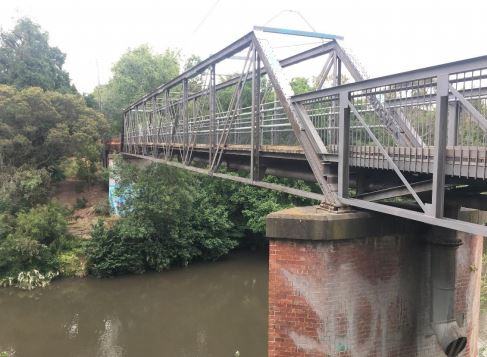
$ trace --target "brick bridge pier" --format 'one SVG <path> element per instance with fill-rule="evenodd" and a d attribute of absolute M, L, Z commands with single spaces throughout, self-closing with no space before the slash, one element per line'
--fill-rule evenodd
<path fill-rule="evenodd" d="M 313 207 L 286 209 L 269 215 L 267 219 L 267 235 L 270 240 L 269 271 L 269 308 L 268 357 L 339 357 L 461 356 L 478 357 L 477 347 L 481 266 L 483 237 L 433 227 L 411 221 L 366 212 L 332 213 Z M 485 222 L 485 212 L 463 209 L 457 213 L 470 222 Z"/>

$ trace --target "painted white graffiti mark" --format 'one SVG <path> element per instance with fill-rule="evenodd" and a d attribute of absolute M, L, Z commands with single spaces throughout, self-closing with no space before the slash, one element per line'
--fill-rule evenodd
<path fill-rule="evenodd" d="M 347 261 L 333 268 L 333 276 L 327 276 L 325 281 L 319 281 L 309 275 L 304 275 L 293 273 L 283 267 L 279 270 L 287 282 L 298 295 L 302 297 L 320 320 L 320 324 L 316 331 L 317 338 L 307 336 L 294 331 L 288 331 L 289 336 L 297 347 L 308 352 L 320 352 L 326 355 L 334 356 L 341 352 L 350 351 L 353 356 L 364 356 L 370 353 L 386 356 L 387 350 L 391 348 L 391 343 L 400 347 L 402 330 L 397 328 L 389 329 L 391 311 L 395 318 L 401 318 L 400 325 L 412 326 L 411 315 L 407 313 L 409 302 L 399 295 L 399 279 L 397 273 L 384 280 L 378 279 L 372 282 L 367 280 L 357 272 L 357 268 Z M 321 271 L 328 271 L 327 266 L 334 249 L 323 249 L 319 252 L 322 266 L 316 266 Z"/>

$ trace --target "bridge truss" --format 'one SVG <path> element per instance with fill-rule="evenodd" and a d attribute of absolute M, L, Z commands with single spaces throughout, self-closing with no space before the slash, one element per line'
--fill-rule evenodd
<path fill-rule="evenodd" d="M 487 121 L 487 56 L 373 79 L 366 79 L 353 60 L 337 42 L 338 36 L 325 34 L 260 27 L 140 99 L 125 110 L 121 145 L 124 155 L 148 159 L 198 172 L 318 200 L 324 208 L 337 211 L 355 207 L 394 215 L 438 226 L 487 236 L 487 227 L 444 216 L 450 206 L 485 208 L 483 191 L 487 191 L 486 139 Z M 316 37 L 323 41 L 320 45 L 279 60 L 269 38 L 277 33 L 287 36 L 291 35 Z M 285 71 L 308 64 L 313 68 L 317 65 L 315 90 L 295 96 Z M 314 180 L 322 192 L 314 193 L 263 181 L 264 174 Z M 217 78 L 216 68 L 235 57 L 243 59 L 240 74 L 227 78 Z M 250 176 L 244 177 L 219 172 L 223 162 L 229 168 L 246 169 Z"/>

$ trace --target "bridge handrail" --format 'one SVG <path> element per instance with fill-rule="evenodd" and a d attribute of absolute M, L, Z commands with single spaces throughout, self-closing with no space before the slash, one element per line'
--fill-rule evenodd
<path fill-rule="evenodd" d="M 408 82 L 441 76 L 444 74 L 448 75 L 487 68 L 487 56 L 482 56 L 474 58 L 468 59 L 418 69 L 379 77 L 333 87 L 323 89 L 296 95 L 290 98 L 293 102 L 300 103 L 317 99 L 343 92 L 351 92 L 398 83 Z"/>

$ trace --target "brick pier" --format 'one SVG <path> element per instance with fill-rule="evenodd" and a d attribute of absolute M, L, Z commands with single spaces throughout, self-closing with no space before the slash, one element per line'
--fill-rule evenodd
<path fill-rule="evenodd" d="M 432 234 L 428 226 L 392 217 L 362 212 L 334 214 L 312 207 L 290 209 L 271 214 L 267 219 L 267 235 L 270 239 L 269 272 L 269 306 L 268 357 L 367 357 L 446 356 L 439 346 L 431 324 L 431 275 L 428 236 Z M 483 238 L 462 233 L 456 233 L 463 243 L 456 252 L 455 317 L 468 340 L 467 346 L 460 356 L 477 357 L 480 275 Z M 472 221 L 478 221 L 480 213 L 476 211 L 461 212 Z"/>

